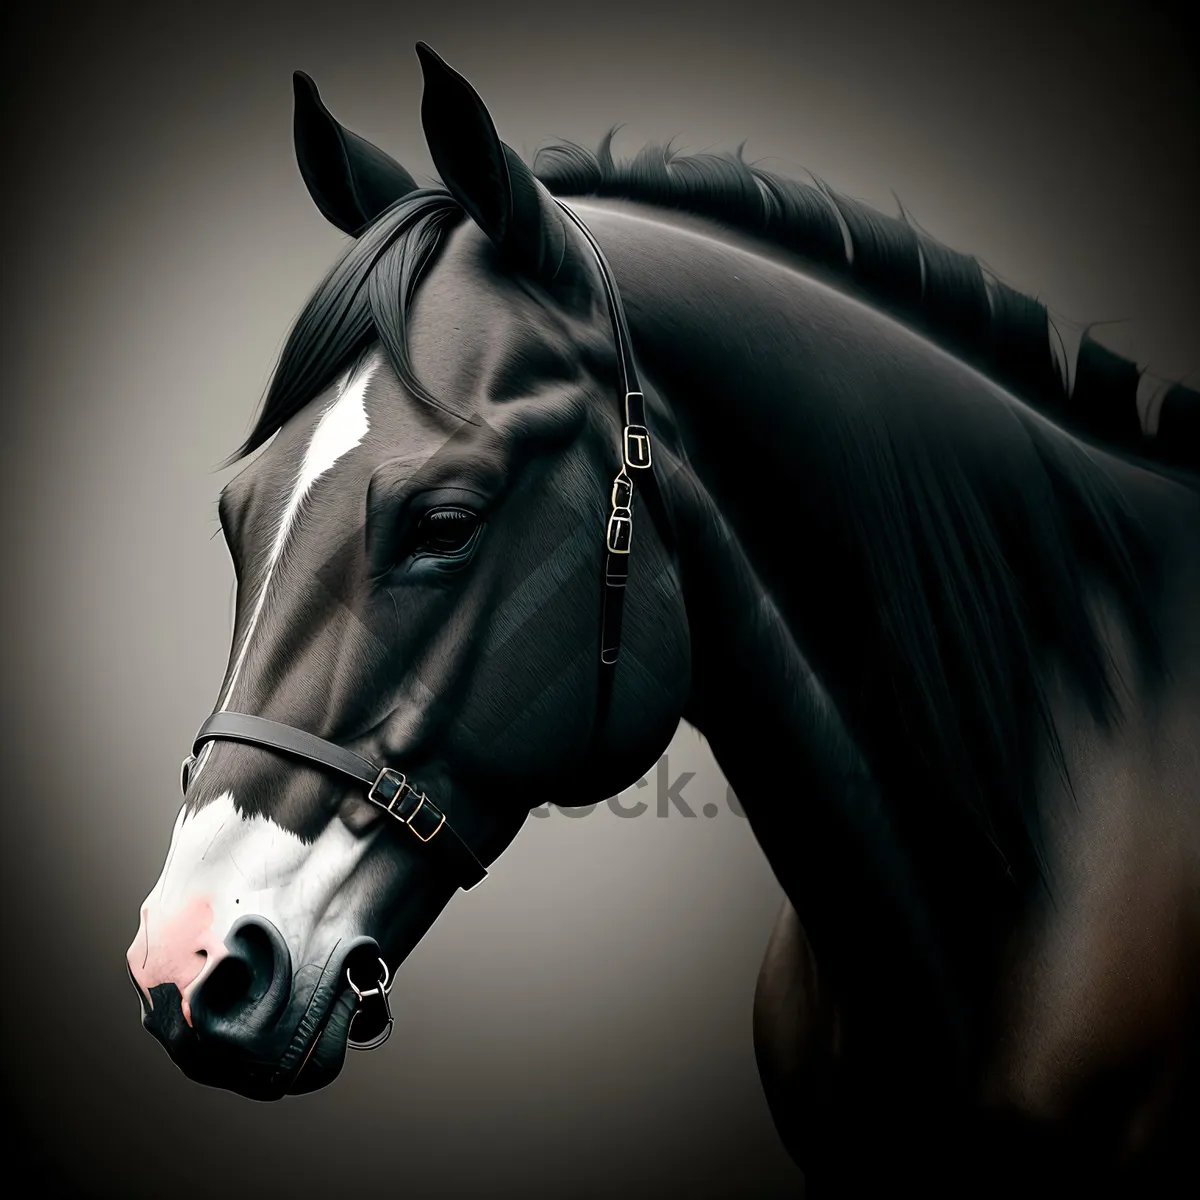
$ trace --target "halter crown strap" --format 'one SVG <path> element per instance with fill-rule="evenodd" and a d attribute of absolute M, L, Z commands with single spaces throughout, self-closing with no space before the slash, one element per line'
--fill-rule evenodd
<path fill-rule="evenodd" d="M 364 785 L 367 800 L 383 810 L 434 851 L 440 853 L 454 880 L 466 891 L 487 877 L 486 869 L 446 819 L 445 815 L 425 794 L 412 787 L 403 773 L 388 767 L 378 765 L 341 746 L 294 727 L 244 713 L 219 710 L 201 725 L 191 750 L 194 756 L 208 740 L 230 740 L 268 748 L 309 762 Z"/>

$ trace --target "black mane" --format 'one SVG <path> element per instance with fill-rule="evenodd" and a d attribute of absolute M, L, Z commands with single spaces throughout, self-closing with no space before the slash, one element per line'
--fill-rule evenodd
<path fill-rule="evenodd" d="M 792 180 L 745 162 L 740 153 L 681 155 L 651 144 L 626 162 L 615 162 L 611 152 L 612 130 L 594 153 L 570 142 L 547 146 L 534 155 L 533 171 L 550 191 L 561 196 L 590 196 L 627 199 L 707 217 L 745 234 L 760 237 L 830 274 L 874 305 L 892 313 L 1017 395 L 1079 433 L 1148 459 L 1193 469 L 1200 467 L 1200 393 L 1176 382 L 1163 397 L 1156 438 L 1146 438 L 1138 414 L 1137 395 L 1143 372 L 1134 362 L 1107 349 L 1085 331 L 1077 350 L 1073 373 L 1067 370 L 1067 350 L 1044 304 L 1013 289 L 981 266 L 977 259 L 946 247 L 901 217 L 889 217 L 824 185 Z"/>

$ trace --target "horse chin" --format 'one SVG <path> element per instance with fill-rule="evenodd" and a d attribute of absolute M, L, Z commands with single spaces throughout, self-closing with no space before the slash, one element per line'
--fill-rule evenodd
<path fill-rule="evenodd" d="M 179 994 L 174 985 L 161 985 L 151 992 L 152 1006 L 144 1011 L 143 1026 L 159 1040 L 182 1072 L 197 1083 L 233 1092 L 252 1100 L 267 1102 L 318 1090 L 337 1078 L 345 1062 L 350 1024 L 356 1008 L 356 998 L 347 988 L 333 1001 L 316 1037 L 310 1044 L 300 1067 L 288 1084 L 278 1061 L 248 1059 L 240 1053 L 202 1042 L 183 1017 Z"/>
<path fill-rule="evenodd" d="M 346 990 L 338 997 L 295 1078 L 286 1093 L 290 1095 L 297 1095 L 319 1090 L 335 1080 L 344 1065 L 347 1052 L 350 1024 L 356 1008 L 356 1000 L 352 992 Z"/>

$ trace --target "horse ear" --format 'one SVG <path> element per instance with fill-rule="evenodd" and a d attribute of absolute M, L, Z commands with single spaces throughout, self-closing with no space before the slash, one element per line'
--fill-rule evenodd
<path fill-rule="evenodd" d="M 388 207 L 417 187 L 411 175 L 385 152 L 342 126 L 325 107 L 314 82 L 307 74 L 297 71 L 294 75 L 294 140 L 298 165 L 309 192 L 322 214 L 337 227 L 356 237 Z"/>
<path fill-rule="evenodd" d="M 423 70 L 422 122 L 431 157 L 445 186 L 492 241 L 520 269 L 547 282 L 561 278 L 571 243 L 556 202 L 512 149 L 501 141 L 485 104 L 468 81 L 450 67 L 426 43 L 418 42 L 415 48 Z"/>

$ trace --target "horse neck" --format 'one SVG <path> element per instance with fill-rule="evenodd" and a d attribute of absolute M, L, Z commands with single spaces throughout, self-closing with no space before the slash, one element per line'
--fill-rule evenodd
<path fill-rule="evenodd" d="M 744 245 L 727 243 L 699 224 L 681 228 L 648 210 L 616 212 L 598 206 L 587 212 L 619 280 L 645 376 L 660 400 L 653 415 L 660 472 L 680 533 L 679 563 L 693 649 L 693 692 L 685 716 L 705 733 L 793 904 L 832 957 L 853 946 L 838 968 L 876 988 L 894 971 L 925 981 L 916 991 L 954 1012 L 957 993 L 981 994 L 996 951 L 1037 875 L 1024 789 L 1041 753 L 1035 657 L 1020 612 L 1034 603 L 1036 624 L 1096 694 L 1086 601 L 1078 567 L 1086 567 L 1136 615 L 1141 599 L 1108 528 L 1119 523 L 1132 467 L 1105 465 L 975 373 L 880 313 Z M 947 547 L 956 557 L 939 583 L 913 582 L 914 563 Z M 886 585 L 898 558 L 906 586 L 892 605 Z M 944 638 L 937 607 L 962 619 Z M 905 711 L 934 696 L 934 717 Z M 914 661 L 935 680 L 936 694 L 911 669 Z M 904 554 L 890 557 L 889 537 L 905 543 Z"/>
<path fill-rule="evenodd" d="M 839 401 L 822 380 L 829 363 L 820 342 L 837 320 L 856 319 L 844 298 L 820 288 L 811 323 L 795 321 L 813 284 L 737 249 L 710 241 L 677 255 L 651 223 L 609 218 L 590 213 L 621 286 L 642 365 L 654 400 L 656 470 L 676 527 L 680 574 L 692 645 L 693 687 L 685 717 L 705 734 L 719 764 L 735 790 L 777 877 L 850 1005 L 906 984 L 883 1022 L 911 1044 L 914 1029 L 926 1030 L 926 1046 L 944 1045 L 948 1062 L 961 1059 L 964 1018 L 939 939 L 864 753 L 841 714 L 837 694 L 854 689 L 859 668 L 841 645 L 826 655 L 817 654 L 823 624 L 837 608 L 840 542 L 822 507 L 831 489 L 845 485 L 846 466 L 828 433 L 829 406 Z M 877 1008 L 870 1019 L 881 1030 Z"/>

